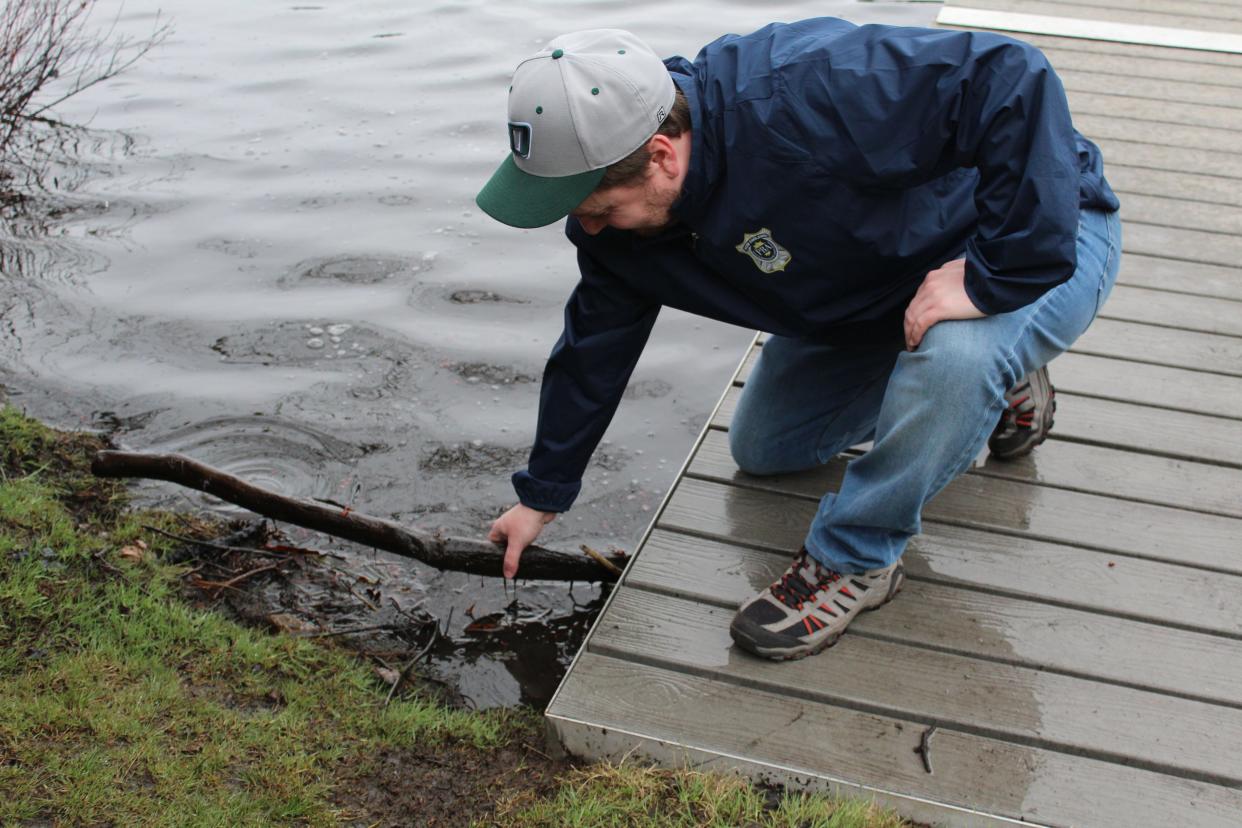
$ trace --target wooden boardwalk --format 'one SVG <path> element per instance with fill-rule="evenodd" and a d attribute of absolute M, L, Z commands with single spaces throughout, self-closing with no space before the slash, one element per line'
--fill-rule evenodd
<path fill-rule="evenodd" d="M 730 417 L 761 342 L 751 349 L 547 712 L 550 729 L 572 753 L 592 758 L 638 755 L 668 763 L 739 772 L 783 784 L 873 797 L 918 820 L 955 825 L 1027 823 L 1084 826 L 1242 826 L 1242 55 L 1023 33 L 1045 51 L 1065 81 L 1077 127 L 1103 147 L 1107 174 L 1123 203 L 1124 253 L 1118 286 L 1091 330 L 1050 368 L 1060 401 L 1053 438 L 1022 462 L 981 462 L 927 505 L 923 532 L 904 555 L 910 579 L 897 601 L 856 621 L 838 645 L 818 657 L 779 665 L 734 650 L 727 629 L 735 606 L 781 572 L 806 531 L 820 495 L 838 486 L 848 454 L 813 472 L 773 478 L 748 477 L 737 470 L 726 447 Z M 1242 34 L 1242 0 L 979 0 L 962 5 L 1011 12 Z M 931 726 L 930 773 L 915 748 Z"/>

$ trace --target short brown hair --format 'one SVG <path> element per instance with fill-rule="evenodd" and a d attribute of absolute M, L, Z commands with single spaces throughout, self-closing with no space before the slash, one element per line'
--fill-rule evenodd
<path fill-rule="evenodd" d="M 647 141 L 643 146 L 624 158 L 607 167 L 604 175 L 596 189 L 597 191 L 636 184 L 643 180 L 651 154 L 647 149 Z M 691 121 L 688 101 L 680 88 L 676 88 L 673 108 L 654 134 L 670 137 L 677 137 L 690 130 Z"/>

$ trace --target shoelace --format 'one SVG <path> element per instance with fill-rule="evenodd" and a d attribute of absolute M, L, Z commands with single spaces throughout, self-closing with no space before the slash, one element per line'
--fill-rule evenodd
<path fill-rule="evenodd" d="M 1008 406 L 1002 413 L 1003 430 L 1007 431 L 1017 427 L 1030 428 L 1032 425 L 1036 407 L 1031 395 L 1029 381 L 1011 390 L 1007 396 L 1011 397 Z"/>
<path fill-rule="evenodd" d="M 789 571 L 784 574 L 779 581 L 771 586 L 770 591 L 779 601 L 792 608 L 796 608 L 813 597 L 816 593 L 835 581 L 840 579 L 841 575 L 809 560 L 809 554 L 803 550 L 796 558 Z M 810 582 L 801 574 L 808 563 L 813 565 L 818 578 L 815 582 Z"/>

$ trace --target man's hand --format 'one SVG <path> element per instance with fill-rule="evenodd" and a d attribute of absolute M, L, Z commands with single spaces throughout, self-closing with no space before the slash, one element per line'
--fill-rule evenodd
<path fill-rule="evenodd" d="M 493 542 L 506 542 L 506 550 L 503 563 L 503 576 L 511 579 L 516 576 L 522 551 L 536 539 L 545 525 L 555 519 L 557 513 L 539 511 L 518 503 L 494 521 L 488 535 L 488 539 Z"/>
<path fill-rule="evenodd" d="M 906 310 L 904 317 L 904 330 L 907 349 L 912 350 L 918 347 L 927 331 L 939 321 L 980 318 L 985 316 L 971 301 L 964 287 L 965 259 L 958 259 L 946 263 L 940 268 L 929 272 Z"/>

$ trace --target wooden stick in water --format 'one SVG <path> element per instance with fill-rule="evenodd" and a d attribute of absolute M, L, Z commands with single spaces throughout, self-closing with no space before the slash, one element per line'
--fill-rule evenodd
<path fill-rule="evenodd" d="M 446 537 L 406 527 L 395 522 L 303 498 L 280 495 L 183 455 L 101 450 L 93 459 L 92 472 L 101 477 L 159 479 L 195 489 L 272 519 L 282 521 L 408 557 L 438 569 L 501 577 L 504 549 L 489 541 L 469 538 Z M 522 554 L 519 573 L 525 579 L 575 581 L 615 581 L 628 556 L 621 552 L 603 559 L 614 567 L 581 555 L 565 553 L 531 545 Z"/>

